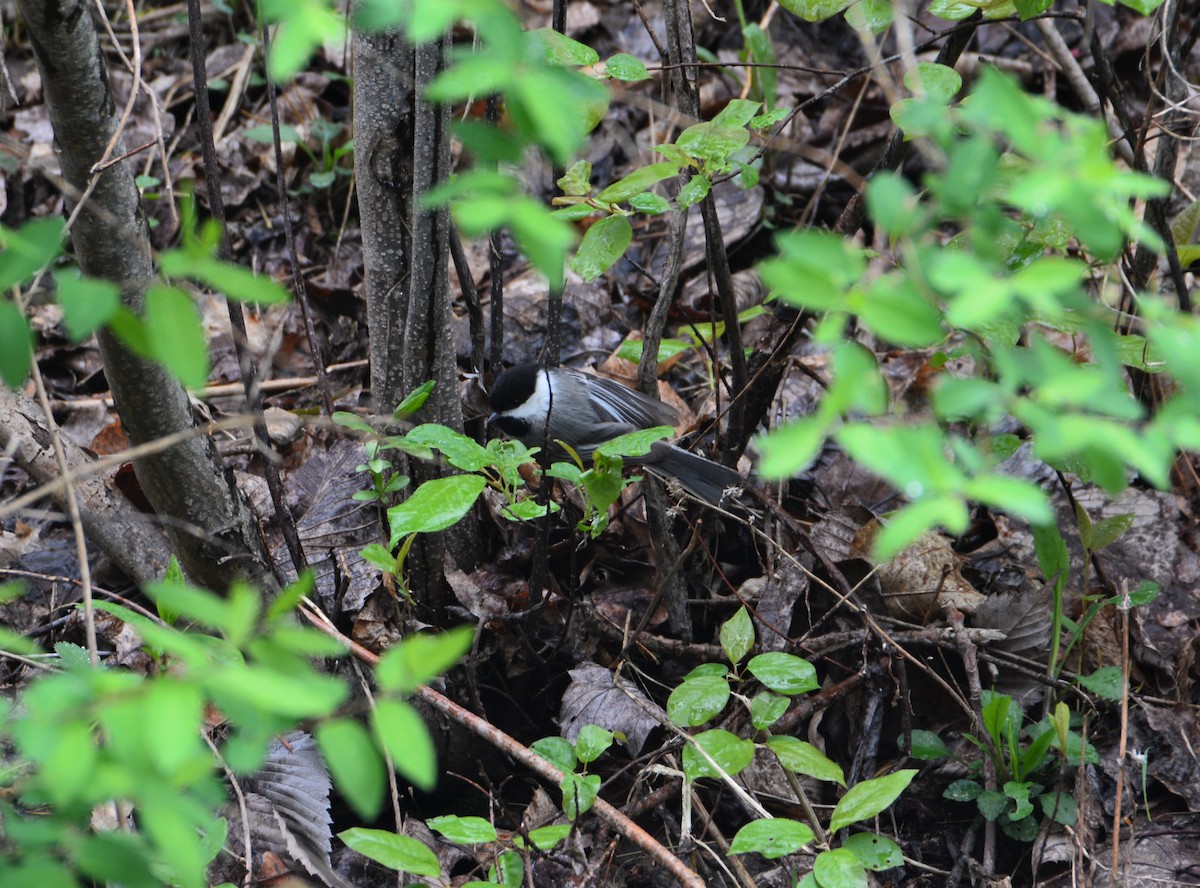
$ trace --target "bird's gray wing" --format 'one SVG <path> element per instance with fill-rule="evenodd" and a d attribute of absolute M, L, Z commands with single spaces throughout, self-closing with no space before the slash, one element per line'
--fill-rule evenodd
<path fill-rule="evenodd" d="M 677 419 L 676 412 L 666 404 L 648 397 L 617 382 L 599 376 L 588 376 L 587 383 L 594 403 L 602 418 L 614 423 L 630 424 L 633 428 L 626 431 L 664 425 L 675 425 Z"/>

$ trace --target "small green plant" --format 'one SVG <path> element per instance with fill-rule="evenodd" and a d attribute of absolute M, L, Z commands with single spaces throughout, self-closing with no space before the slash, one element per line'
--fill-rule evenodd
<path fill-rule="evenodd" d="M 348 178 L 352 173 L 354 144 L 352 138 L 337 146 L 336 141 L 345 131 L 345 126 L 317 117 L 310 123 L 309 132 L 317 142 L 317 150 L 313 149 L 295 127 L 285 124 L 279 126 L 280 142 L 295 144 L 308 158 L 314 168 L 308 175 L 307 182 L 312 191 L 327 189 L 339 178 Z M 272 143 L 274 139 L 272 127 L 267 123 L 245 129 L 243 134 L 246 138 L 259 142 Z M 306 189 L 301 188 L 298 193 L 303 193 Z"/>
<path fill-rule="evenodd" d="M 763 278 L 777 296 L 820 315 L 813 337 L 832 352 L 832 377 L 822 403 L 809 418 L 786 425 L 763 439 L 762 474 L 784 477 L 806 468 L 830 436 L 857 462 L 889 481 L 909 499 L 877 537 L 878 554 L 889 557 L 936 525 L 958 534 L 966 528 L 972 500 L 1047 527 L 1055 520 L 1043 490 L 998 468 L 1017 442 L 997 426 L 1007 417 L 1016 418 L 1037 459 L 1118 492 L 1134 471 L 1156 486 L 1167 486 L 1173 455 L 1200 442 L 1200 424 L 1195 419 L 1197 322 L 1149 294 L 1138 298 L 1140 332 L 1125 333 L 1105 295 L 1088 292 L 1089 260 L 1102 269 L 1131 239 L 1155 247 L 1159 240 L 1131 211 L 1132 202 L 1167 191 L 1167 183 L 1124 171 L 1112 161 L 1103 124 L 1027 94 L 1004 75 L 984 69 L 967 101 L 954 102 L 962 80 L 949 68 L 921 64 L 905 78 L 915 95 L 891 109 L 908 138 L 920 139 L 936 162 L 919 191 L 900 176 L 877 176 L 867 189 L 867 207 L 877 227 L 891 238 L 895 260 L 868 270 L 874 256 L 833 235 L 809 230 L 780 237 L 781 256 L 760 266 Z M 845 335 L 852 316 L 859 328 L 900 347 L 928 349 L 935 378 L 928 416 L 904 416 L 889 407 L 887 389 L 872 352 Z M 1171 372 L 1181 384 L 1151 417 L 1128 391 L 1125 367 L 1149 373 Z M 959 231 L 948 247 L 941 242 L 947 224 Z"/>
<path fill-rule="evenodd" d="M 964 762 L 971 772 L 971 777 L 954 781 L 945 791 L 943 796 L 951 801 L 973 803 L 987 820 L 998 822 L 1007 836 L 1022 841 L 1032 841 L 1039 829 L 1040 815 L 1065 826 L 1075 826 L 1077 806 L 1071 793 L 1053 787 L 1060 782 L 1064 767 L 1099 763 L 1099 758 L 1093 746 L 1085 745 L 1082 734 L 1076 729 L 1082 719 L 1060 701 L 1050 716 L 1036 723 L 1026 723 L 1021 708 L 1007 695 L 984 690 L 982 700 L 983 737 L 963 736 L 983 754 L 993 768 L 998 789 L 986 787 L 983 775 L 984 757 Z M 957 758 L 937 735 L 927 731 L 913 731 L 911 753 L 917 759 L 934 760 L 946 757 Z"/>
<path fill-rule="evenodd" d="M 117 668 L 93 668 L 83 648 L 60 643 L 50 659 L 19 639 L 18 648 L 43 660 L 50 668 L 0 708 L 0 738 L 11 753 L 0 781 L 4 840 L 0 845 L 0 883 L 14 888 L 110 883 L 146 888 L 167 884 L 200 887 L 209 884 L 204 872 L 225 841 L 229 827 L 219 811 L 226 799 L 220 763 L 243 776 L 259 769 L 271 739 L 315 719 L 315 735 L 337 786 L 356 811 L 368 819 L 378 815 L 387 782 L 380 748 L 390 751 L 399 771 L 417 786 L 431 789 L 437 778 L 432 742 L 419 714 L 404 698 L 453 664 L 470 645 L 471 629 L 411 638 L 388 650 L 375 671 L 380 691 L 370 730 L 356 720 L 334 714 L 348 692 L 343 682 L 318 670 L 313 661 L 346 653 L 342 643 L 296 622 L 292 609 L 312 589 L 311 575 L 304 576 L 267 605 L 251 588 L 236 583 L 224 597 L 185 585 L 174 568 L 171 578 L 149 585 L 146 590 L 166 619 L 155 620 L 109 601 L 95 606 L 134 627 L 158 667 L 148 676 Z M 94 811 L 106 808 L 137 817 L 138 829 L 96 830 L 91 825 Z M 228 730 L 218 743 L 220 762 L 204 741 L 206 718 L 219 712 Z M 208 626 L 213 635 L 193 630 Z"/>
<path fill-rule="evenodd" d="M 757 654 L 740 667 L 756 641 L 752 621 L 744 606 L 721 627 L 720 640 L 730 664 L 705 664 L 694 669 L 670 695 L 666 711 L 672 723 L 682 727 L 698 727 L 717 717 L 734 696 L 747 709 L 752 727 L 759 733 L 755 741 L 719 728 L 707 729 L 691 736 L 682 756 L 683 776 L 690 782 L 705 778 L 724 780 L 736 788 L 730 779 L 748 766 L 759 748 L 774 754 L 793 790 L 811 812 L 796 774 L 846 787 L 842 769 L 812 744 L 789 735 L 772 735 L 769 728 L 782 717 L 794 697 L 819 688 L 814 667 L 804 659 L 781 651 Z M 771 860 L 799 850 L 821 838 L 813 870 L 799 884 L 805 888 L 844 888 L 865 883 L 865 870 L 880 871 L 901 865 L 902 853 L 893 840 L 867 831 L 850 835 L 833 847 L 833 838 L 843 829 L 874 817 L 894 802 L 917 774 L 914 768 L 863 781 L 848 789 L 833 809 L 826 831 L 815 819 L 806 824 L 792 819 L 772 817 L 760 808 L 761 817 L 742 826 L 731 843 L 731 853 L 755 852 Z M 754 682 L 763 686 L 751 697 L 733 690 Z"/>
<path fill-rule="evenodd" d="M 787 115 L 786 108 L 758 115 L 762 103 L 734 98 L 713 120 L 686 128 L 674 142 L 655 147 L 667 160 L 644 166 L 593 194 L 590 162 L 578 160 L 557 183 L 564 193 L 552 202 L 561 207 L 552 214 L 557 218 L 575 222 L 598 213 L 604 215 L 588 228 L 570 265 L 586 280 L 593 280 L 610 268 L 628 250 L 633 234 L 630 218 L 636 214 L 657 215 L 674 209 L 682 212 L 708 195 L 716 176 L 737 171 L 740 184 L 748 189 L 758 182 L 757 170 L 749 163 L 752 151 L 748 146 L 751 133 L 765 131 Z M 694 172 L 671 203 L 650 189 L 658 183 L 678 176 L 683 169 Z"/>

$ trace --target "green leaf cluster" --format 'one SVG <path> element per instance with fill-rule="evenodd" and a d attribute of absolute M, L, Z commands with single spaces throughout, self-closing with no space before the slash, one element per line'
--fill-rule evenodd
<path fill-rule="evenodd" d="M 981 73 L 970 96 L 955 104 L 961 81 L 953 70 L 923 64 L 906 79 L 915 96 L 892 109 L 898 123 L 943 161 L 918 190 L 897 175 L 873 179 L 866 194 L 870 217 L 893 241 L 897 264 L 868 271 L 872 256 L 831 234 L 805 230 L 780 237 L 778 256 L 759 267 L 775 297 L 822 315 L 814 336 L 832 350 L 832 378 L 826 395 L 815 413 L 762 439 L 764 475 L 782 477 L 804 470 L 831 436 L 856 460 L 893 484 L 911 503 L 893 515 L 877 540 L 877 553 L 886 558 L 937 525 L 955 534 L 966 528 L 970 502 L 981 503 L 1045 526 L 1054 520 L 1047 499 L 1038 487 L 997 470 L 1014 449 L 1010 435 L 994 431 L 1008 416 L 1018 421 L 1038 459 L 1116 492 L 1134 471 L 1157 486 L 1166 486 L 1174 453 L 1200 444 L 1200 364 L 1196 322 L 1146 294 L 1139 303 L 1142 330 L 1124 335 L 1113 308 L 1086 287 L 1094 268 L 1101 271 L 1132 238 L 1153 246 L 1159 241 L 1133 214 L 1131 203 L 1165 192 L 1167 183 L 1124 171 L 1111 160 L 1103 124 L 1022 91 L 1014 81 L 987 68 Z M 882 375 L 871 353 L 844 337 L 850 319 L 882 342 L 930 351 L 933 376 L 930 419 L 901 418 L 899 406 L 889 405 Z M 1180 385 L 1153 417 L 1129 394 L 1127 368 L 1171 373 Z M 959 231 L 948 246 L 942 243 L 947 226 Z"/>

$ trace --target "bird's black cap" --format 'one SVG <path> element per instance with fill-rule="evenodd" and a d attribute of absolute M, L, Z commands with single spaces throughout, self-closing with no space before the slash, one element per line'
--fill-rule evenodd
<path fill-rule="evenodd" d="M 493 412 L 500 413 L 515 409 L 525 402 L 536 391 L 537 375 L 543 368 L 539 365 L 531 362 L 515 366 L 501 373 L 493 384 L 490 394 L 490 400 Z"/>

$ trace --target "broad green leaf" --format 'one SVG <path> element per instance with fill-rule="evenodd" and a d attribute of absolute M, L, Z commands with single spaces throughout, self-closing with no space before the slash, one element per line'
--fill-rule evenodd
<path fill-rule="evenodd" d="M 700 174 L 694 174 L 680 190 L 676 197 L 676 203 L 682 211 L 703 200 L 710 193 L 712 185 L 711 181 L 707 176 Z"/>
<path fill-rule="evenodd" d="M 596 195 L 596 200 L 608 203 L 620 203 L 644 192 L 653 184 L 679 174 L 679 167 L 673 162 L 665 161 L 640 167 L 621 179 L 605 188 Z"/>
<path fill-rule="evenodd" d="M 446 426 L 430 423 L 417 426 L 404 436 L 404 440 L 440 451 L 450 464 L 465 472 L 475 472 L 493 464 L 494 458 L 490 452 L 471 438 Z"/>
<path fill-rule="evenodd" d="M 782 766 L 788 771 L 812 777 L 819 780 L 836 783 L 844 787 L 846 785 L 842 768 L 826 756 L 812 744 L 787 735 L 771 736 L 765 743 L 774 752 Z"/>
<path fill-rule="evenodd" d="M 658 215 L 669 211 L 672 207 L 667 199 L 652 192 L 644 192 L 629 199 L 629 204 L 632 209 L 648 215 Z"/>
<path fill-rule="evenodd" d="M 415 875 L 435 878 L 443 875 L 435 853 L 418 840 L 383 830 L 355 827 L 339 833 L 338 837 L 349 847 L 361 854 L 391 869 Z"/>
<path fill-rule="evenodd" d="M 445 815 L 426 819 L 426 825 L 453 843 L 465 845 L 486 843 L 496 841 L 497 835 L 495 827 L 482 817 L 474 816 Z"/>
<path fill-rule="evenodd" d="M 894 19 L 894 9 L 890 0 L 860 0 L 847 8 L 845 14 L 846 21 L 857 30 L 865 30 L 874 35 L 879 35 L 890 27 Z"/>
<path fill-rule="evenodd" d="M 890 838 L 867 832 L 851 834 L 841 846 L 852 853 L 867 869 L 878 872 L 902 866 L 904 861 L 902 852 L 898 844 Z"/>
<path fill-rule="evenodd" d="M 943 102 L 949 102 L 962 86 L 962 78 L 953 68 L 935 63 L 921 62 L 905 73 L 903 80 L 906 87 L 915 94 L 924 94 Z"/>
<path fill-rule="evenodd" d="M 944 790 L 943 797 L 951 801 L 968 802 L 975 801 L 982 791 L 982 786 L 975 780 L 961 779 L 953 782 Z"/>
<path fill-rule="evenodd" d="M 723 710 L 730 697 L 731 691 L 728 681 L 722 677 L 709 677 L 688 678 L 672 691 L 668 698 L 667 711 L 672 722 L 678 725 L 688 727 L 700 725 L 712 719 Z"/>
<path fill-rule="evenodd" d="M 765 818 L 752 821 L 741 828 L 735 835 L 730 846 L 729 854 L 737 854 L 755 852 L 770 860 L 798 851 L 815 839 L 814 833 L 809 827 L 796 821 L 782 818 Z"/>
<path fill-rule="evenodd" d="M 849 849 L 839 848 L 822 852 L 816 856 L 813 866 L 813 874 L 820 886 L 836 886 L 836 888 L 867 888 L 868 884 L 865 867 Z"/>
<path fill-rule="evenodd" d="M 405 502 L 388 509 L 387 513 L 391 534 L 389 548 L 395 548 L 402 538 L 414 533 L 430 533 L 444 530 L 461 520 L 471 508 L 486 485 L 485 479 L 480 475 L 466 474 L 433 479 L 420 485 Z"/>
<path fill-rule="evenodd" d="M 693 738 L 694 742 L 684 746 L 682 757 L 683 770 L 689 781 L 704 777 L 721 778 L 722 774 L 734 776 L 746 768 L 754 758 L 754 743 L 722 729 L 714 729 L 698 734 Z M 716 768 L 696 749 L 698 745 L 716 764 Z"/>
<path fill-rule="evenodd" d="M 807 21 L 814 22 L 823 21 L 836 15 L 848 7 L 853 0 L 781 0 L 780 6 Z"/>
<path fill-rule="evenodd" d="M 155 359 L 187 386 L 195 388 L 203 387 L 207 382 L 210 367 L 206 339 L 196 306 L 189 295 L 178 288 L 155 284 L 146 294 L 143 325 Z"/>
<path fill-rule="evenodd" d="M 11 388 L 16 389 L 24 383 L 29 371 L 34 338 L 23 312 L 11 301 L 6 298 L 0 298 L 0 379 Z"/>
<path fill-rule="evenodd" d="M 408 694 L 450 669 L 469 651 L 474 638 L 474 629 L 470 626 L 459 626 L 444 632 L 412 634 L 390 647 L 382 656 L 375 669 L 377 681 L 382 689 L 395 693 Z"/>
<path fill-rule="evenodd" d="M 1010 805 L 1010 801 L 1006 795 L 998 791 L 985 789 L 979 793 L 976 803 L 981 814 L 990 822 L 994 822 Z"/>
<path fill-rule="evenodd" d="M 767 479 L 774 479 L 791 477 L 807 469 L 817 457 L 830 431 L 830 422 L 828 418 L 818 413 L 800 420 L 791 422 L 757 439 L 757 445 L 763 455 L 758 474 Z"/>
<path fill-rule="evenodd" d="M 271 124 L 263 124 L 247 128 L 242 131 L 243 137 L 256 142 L 271 144 L 274 140 L 274 130 Z M 279 136 L 281 144 L 300 143 L 304 141 L 298 130 L 291 125 L 281 124 L 279 128 Z"/>
<path fill-rule="evenodd" d="M 408 394 L 392 412 L 393 420 L 403 420 L 410 417 L 420 410 L 436 387 L 436 382 L 432 380 L 427 380 Z"/>
<path fill-rule="evenodd" d="M 830 832 L 835 833 L 845 826 L 871 818 L 891 805 L 907 787 L 917 773 L 917 769 L 904 769 L 885 776 L 860 782 L 850 789 L 836 805 L 830 821 Z"/>
<path fill-rule="evenodd" d="M 809 662 L 797 656 L 782 652 L 769 652 L 752 657 L 746 668 L 764 685 L 772 690 L 782 694 L 793 695 L 813 690 L 819 687 L 815 669 Z"/>
<path fill-rule="evenodd" d="M 651 452 L 652 446 L 656 443 L 675 434 L 675 429 L 669 426 L 656 426 L 651 428 L 630 432 L 607 441 L 597 449 L 597 454 L 604 457 L 634 457 L 643 456 Z"/>
<path fill-rule="evenodd" d="M 927 730 L 915 729 L 911 732 L 911 748 L 908 754 L 918 760 L 930 761 L 939 759 L 950 755 L 950 749 L 938 735 Z"/>
<path fill-rule="evenodd" d="M 779 695 L 769 691 L 762 691 L 754 696 L 750 702 L 750 713 L 751 723 L 756 730 L 766 730 L 783 716 L 791 702 L 786 696 Z"/>
<path fill-rule="evenodd" d="M 28 222 L 15 230 L 0 226 L 0 291 L 7 291 L 28 279 L 61 253 L 64 220 L 57 216 L 48 216 Z"/>
<path fill-rule="evenodd" d="M 711 123 L 716 126 L 733 127 L 745 127 L 755 116 L 762 106 L 761 102 L 753 101 L 739 98 L 730 100 L 722 110 L 712 119 Z"/>
<path fill-rule="evenodd" d="M 529 831 L 529 841 L 538 849 L 544 851 L 550 851 L 569 836 L 572 828 L 570 824 L 554 824 Z M 514 843 L 519 837 L 514 835 Z"/>
<path fill-rule="evenodd" d="M 568 772 L 564 774 L 564 778 L 560 785 L 563 797 L 563 809 L 568 818 L 574 821 L 582 814 L 590 810 L 598 794 L 601 784 L 601 779 L 599 775 L 582 775 Z"/>
<path fill-rule="evenodd" d="M 894 237 L 912 232 L 919 219 L 919 203 L 915 189 L 903 176 L 895 173 L 882 173 L 873 177 L 868 184 L 866 199 L 869 215 L 890 235 Z"/>
<path fill-rule="evenodd" d="M 384 763 L 366 728 L 357 721 L 345 717 L 322 722 L 316 727 L 315 734 L 324 759 L 336 786 L 358 815 L 368 821 L 372 820 L 378 815 L 387 785 Z"/>
<path fill-rule="evenodd" d="M 429 731 L 417 710 L 406 702 L 385 698 L 377 701 L 372 713 L 372 721 L 383 746 L 389 753 L 397 771 L 419 788 L 427 792 L 433 789 L 437 781 L 437 769 L 436 754 Z"/>
<path fill-rule="evenodd" d="M 588 194 L 591 189 L 590 179 L 592 166 L 589 161 L 579 159 L 555 182 L 565 195 L 580 196 Z"/>
<path fill-rule="evenodd" d="M 85 277 L 72 270 L 59 270 L 54 273 L 58 301 L 64 312 L 64 323 L 69 337 L 75 342 L 82 341 L 98 328 L 108 323 L 120 305 L 120 288 L 110 281 L 97 278 Z"/>
<path fill-rule="evenodd" d="M 749 143 L 749 132 L 742 126 L 729 126 L 710 121 L 688 127 L 677 138 L 675 144 L 688 155 L 720 169 L 728 163 L 729 158 Z"/>
<path fill-rule="evenodd" d="M 555 218 L 540 203 L 527 198 L 520 198 L 513 205 L 508 221 L 517 244 L 535 266 L 553 286 L 561 285 L 564 264 L 568 250 L 575 242 L 576 234 L 567 222 Z"/>
<path fill-rule="evenodd" d="M 177 277 L 186 277 L 204 283 L 216 292 L 235 300 L 263 305 L 279 304 L 290 300 L 290 292 L 269 277 L 255 274 L 251 271 L 209 256 L 181 250 L 166 251 L 160 255 L 160 267 L 165 274 Z"/>
<path fill-rule="evenodd" d="M 1078 807 L 1075 798 L 1069 793 L 1059 791 L 1045 793 L 1039 797 L 1039 803 L 1045 816 L 1064 826 L 1074 827 L 1078 818 Z"/>
<path fill-rule="evenodd" d="M 754 627 L 747 609 L 743 606 L 728 620 L 720 627 L 719 637 L 722 647 L 731 663 L 736 665 L 750 650 L 753 646 L 755 639 Z"/>
<path fill-rule="evenodd" d="M 550 28 L 544 27 L 527 31 L 527 38 L 532 46 L 544 56 L 546 60 L 559 65 L 577 65 L 582 66 L 593 65 L 599 60 L 599 56 L 592 48 Z"/>
<path fill-rule="evenodd" d="M 615 736 L 613 732 L 600 727 L 594 724 L 587 724 L 582 727 L 575 742 L 576 753 L 580 762 L 588 764 L 594 761 L 612 746 Z"/>
<path fill-rule="evenodd" d="M 626 53 L 617 53 L 609 58 L 606 63 L 606 71 L 609 76 L 615 79 L 627 82 L 634 82 L 649 79 L 650 75 L 645 64 L 635 57 Z"/>
<path fill-rule="evenodd" d="M 1080 675 L 1078 680 L 1081 685 L 1091 692 L 1104 699 L 1116 701 L 1121 699 L 1125 688 L 1125 684 L 1121 668 L 1117 666 L 1103 666 L 1088 675 Z"/>
<path fill-rule="evenodd" d="M 575 746 L 562 737 L 547 737 L 538 740 L 531 744 L 531 749 L 564 772 L 572 772 L 578 763 Z"/>

